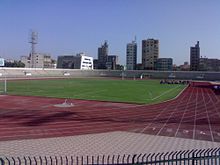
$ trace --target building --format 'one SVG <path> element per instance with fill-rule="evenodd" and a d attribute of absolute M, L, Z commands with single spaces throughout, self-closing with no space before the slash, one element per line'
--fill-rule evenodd
<path fill-rule="evenodd" d="M 136 70 L 143 70 L 143 66 L 142 63 L 137 63 L 136 68 Z"/>
<path fill-rule="evenodd" d="M 5 60 L 2 58 L 0 58 L 0 67 L 3 67 L 5 64 Z"/>
<path fill-rule="evenodd" d="M 58 56 L 57 64 L 57 68 L 72 69 L 77 69 L 88 70 L 92 70 L 93 68 L 93 57 L 86 56 L 84 53 L 80 53 L 74 56 L 75 55 L 72 55 Z"/>
<path fill-rule="evenodd" d="M 201 58 L 200 58 L 199 63 L 199 70 L 202 71 L 220 71 L 220 60 L 218 59 Z"/>
<path fill-rule="evenodd" d="M 126 69 L 129 70 L 136 70 L 137 60 L 137 43 L 134 41 L 131 42 L 133 43 L 128 43 L 126 49 Z"/>
<path fill-rule="evenodd" d="M 106 69 L 106 63 L 108 59 L 108 45 L 106 40 L 103 45 L 100 45 L 102 46 L 98 48 L 98 69 Z"/>
<path fill-rule="evenodd" d="M 98 60 L 99 59 L 94 59 L 93 62 L 93 67 L 94 69 L 98 69 L 98 63 L 99 65 Z"/>
<path fill-rule="evenodd" d="M 180 71 L 189 71 L 190 70 L 190 66 L 188 62 L 184 62 L 184 64 L 179 66 Z"/>
<path fill-rule="evenodd" d="M 91 57 L 81 54 L 77 55 L 81 57 L 80 69 L 85 70 L 93 70 L 93 57 Z"/>
<path fill-rule="evenodd" d="M 116 66 L 118 63 L 118 56 L 116 55 L 109 55 L 107 59 L 106 66 L 106 68 L 112 70 L 116 70 Z"/>
<path fill-rule="evenodd" d="M 22 63 L 24 63 L 26 68 L 30 68 L 31 64 L 29 63 L 31 63 L 30 56 L 21 56 L 20 60 L 21 60 Z"/>
<path fill-rule="evenodd" d="M 27 56 L 21 56 L 21 62 L 24 63 L 26 68 L 53 68 L 54 66 L 54 61 L 49 54 L 45 54 L 37 53 L 33 55 L 31 60 L 31 55 Z M 34 61 L 31 61 L 32 60 Z"/>
<path fill-rule="evenodd" d="M 165 71 L 172 71 L 173 69 L 173 59 L 171 58 L 158 58 L 156 62 L 156 70 Z"/>
<path fill-rule="evenodd" d="M 197 41 L 197 43 L 194 47 L 190 47 L 190 70 L 193 71 L 199 71 L 199 67 L 200 53 L 199 41 Z"/>
<path fill-rule="evenodd" d="M 156 69 L 156 62 L 159 57 L 159 40 L 152 39 L 148 39 L 146 40 L 142 40 L 142 61 L 143 69 L 154 70 Z"/>
<path fill-rule="evenodd" d="M 57 61 L 57 68 L 70 69 L 78 68 L 80 67 L 80 63 L 79 58 L 75 58 L 75 56 L 73 55 L 65 55 L 61 56 L 58 56 Z"/>

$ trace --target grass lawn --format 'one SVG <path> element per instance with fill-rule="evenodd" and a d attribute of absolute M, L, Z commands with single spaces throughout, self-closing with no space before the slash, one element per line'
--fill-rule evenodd
<path fill-rule="evenodd" d="M 62 98 L 72 98 L 81 99 L 98 100 L 120 102 L 125 102 L 145 104 L 156 103 L 173 98 L 186 86 L 182 85 L 176 85 L 160 84 L 158 80 L 125 80 L 103 79 L 98 79 L 90 78 L 92 79 L 84 78 L 79 78 L 75 79 L 71 79 L 31 80 L 15 80 L 7 82 L 7 90 L 9 95 L 17 95 L 38 96 L 42 96 Z"/>

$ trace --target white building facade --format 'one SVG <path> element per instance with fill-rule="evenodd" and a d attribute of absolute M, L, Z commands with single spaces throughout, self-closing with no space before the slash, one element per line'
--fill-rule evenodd
<path fill-rule="evenodd" d="M 80 69 L 85 70 L 93 70 L 93 57 L 85 56 L 86 55 L 81 55 L 81 62 Z"/>

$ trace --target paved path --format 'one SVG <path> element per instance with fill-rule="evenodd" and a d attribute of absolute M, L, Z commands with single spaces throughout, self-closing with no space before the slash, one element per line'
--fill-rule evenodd
<path fill-rule="evenodd" d="M 120 131 L 115 132 L 101 133 L 97 134 L 83 135 L 54 138 L 32 139 L 26 140 L 0 141 L 0 156 L 12 156 L 16 157 L 31 156 L 82 156 L 91 155 L 95 156 L 100 155 L 117 155 L 130 154 L 151 153 L 155 153 L 181 150 L 196 149 L 202 149 L 220 147 L 220 143 L 207 141 L 187 139 L 181 138 L 158 136 L 144 134 L 124 132 Z"/>

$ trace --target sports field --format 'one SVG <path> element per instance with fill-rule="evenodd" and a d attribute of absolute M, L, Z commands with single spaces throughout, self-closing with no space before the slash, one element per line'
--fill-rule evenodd
<path fill-rule="evenodd" d="M 110 101 L 117 102 L 121 102 L 136 103 L 145 104 L 156 103 L 174 98 L 179 92 L 183 90 L 185 86 L 184 85 L 168 84 L 160 84 L 158 80 L 131 80 L 109 79 L 80 78 L 75 79 L 56 79 L 34 80 L 15 80 L 7 82 L 7 91 L 9 95 L 16 95 L 37 96 L 41 96 L 61 98 L 70 98 L 92 100 Z"/>

